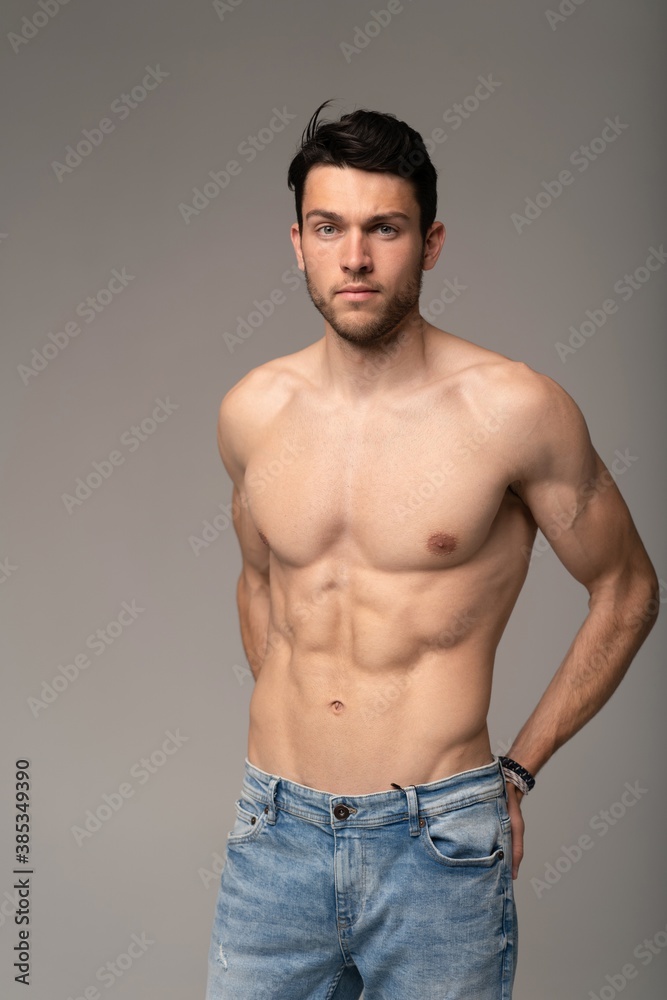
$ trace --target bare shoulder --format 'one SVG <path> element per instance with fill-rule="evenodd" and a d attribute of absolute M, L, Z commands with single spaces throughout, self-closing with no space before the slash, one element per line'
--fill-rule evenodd
<path fill-rule="evenodd" d="M 558 382 L 546 374 L 536 371 L 523 361 L 513 359 L 448 333 L 444 351 L 453 361 L 453 368 L 461 391 L 470 401 L 502 407 L 516 430 L 523 433 L 530 427 L 545 419 L 556 419 L 562 431 L 568 423 L 574 428 L 583 418 L 577 403 Z"/>
<path fill-rule="evenodd" d="M 549 447 L 552 442 L 559 441 L 564 445 L 571 439 L 588 433 L 582 411 L 571 395 L 553 378 L 532 368 L 524 362 L 507 359 L 489 366 L 489 370 L 480 376 L 489 380 L 487 388 L 508 415 L 508 431 L 525 441 L 530 434 L 541 448 Z"/>
<path fill-rule="evenodd" d="M 273 359 L 251 369 L 224 394 L 220 406 L 221 416 L 231 420 L 246 419 L 251 423 L 261 423 L 274 417 L 277 411 L 288 402 L 297 388 L 307 379 L 312 368 L 313 344 L 305 348 L 292 354 Z"/>
<path fill-rule="evenodd" d="M 584 416 L 576 401 L 554 378 L 533 369 L 524 362 L 508 360 L 488 365 L 488 370 L 479 372 L 480 382 L 486 384 L 487 399 L 492 399 L 499 413 L 503 428 L 502 436 L 512 473 L 512 488 L 523 497 L 528 483 L 545 482 L 585 474 L 592 477 L 596 468 L 596 456 Z"/>
<path fill-rule="evenodd" d="M 530 367 L 527 363 L 512 359 L 469 342 L 455 338 L 444 345 L 454 363 L 459 392 L 469 411 L 480 424 L 492 414 L 502 432 L 496 440 L 507 457 L 517 483 L 533 476 L 544 475 L 568 457 L 587 466 L 591 465 L 594 455 L 585 418 L 576 401 L 555 379 Z"/>
<path fill-rule="evenodd" d="M 254 445 L 308 377 L 312 362 L 311 346 L 289 355 L 270 360 L 251 369 L 223 395 L 218 412 L 218 443 L 223 461 L 230 472 L 230 464 L 237 471 L 244 469 Z"/>

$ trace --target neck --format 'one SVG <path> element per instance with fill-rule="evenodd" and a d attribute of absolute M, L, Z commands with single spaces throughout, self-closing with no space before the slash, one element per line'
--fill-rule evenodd
<path fill-rule="evenodd" d="M 415 308 L 401 323 L 384 338 L 369 344 L 354 344 L 340 337 L 326 321 L 323 345 L 323 373 L 327 388 L 352 402 L 377 399 L 387 391 L 423 381 L 427 373 L 426 346 L 426 333 L 429 325 Z"/>

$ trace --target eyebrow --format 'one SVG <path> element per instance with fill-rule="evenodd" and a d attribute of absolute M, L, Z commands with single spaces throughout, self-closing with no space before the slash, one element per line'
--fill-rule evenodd
<path fill-rule="evenodd" d="M 400 211 L 393 211 L 374 215 L 365 220 L 366 224 L 371 224 L 376 223 L 390 219 L 402 219 L 410 222 L 410 216 Z M 341 224 L 345 223 L 343 217 L 337 213 L 321 209 L 312 209 L 306 215 L 306 221 L 315 215 Z"/>

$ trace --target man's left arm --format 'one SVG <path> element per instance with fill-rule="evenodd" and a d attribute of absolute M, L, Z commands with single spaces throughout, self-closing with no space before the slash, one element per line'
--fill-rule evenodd
<path fill-rule="evenodd" d="M 526 378 L 522 420 L 514 443 L 518 460 L 519 479 L 511 485 L 531 511 L 535 521 L 568 571 L 587 589 L 589 611 L 547 689 L 506 754 L 535 775 L 549 758 L 600 710 L 618 686 L 633 659 L 655 623 L 659 606 L 659 581 L 624 500 L 612 476 L 593 447 L 583 415 L 573 399 L 552 379 L 531 371 Z M 522 794 L 510 785 L 510 809 L 513 821 L 514 853 L 513 866 L 515 878 L 521 856 L 523 825 L 518 807 Z"/>

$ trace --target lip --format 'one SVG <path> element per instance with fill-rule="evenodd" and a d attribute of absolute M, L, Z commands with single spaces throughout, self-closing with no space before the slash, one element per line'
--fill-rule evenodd
<path fill-rule="evenodd" d="M 342 290 L 336 294 L 350 301 L 363 301 L 378 293 L 376 290 L 368 289 L 360 289 L 358 290 Z"/>

